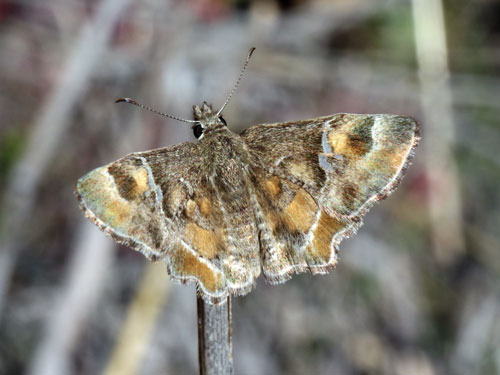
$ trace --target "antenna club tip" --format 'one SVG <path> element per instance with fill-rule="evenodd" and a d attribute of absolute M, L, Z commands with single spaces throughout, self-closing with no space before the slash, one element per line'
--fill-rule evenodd
<path fill-rule="evenodd" d="M 126 102 L 124 103 L 129 103 L 133 102 L 133 100 L 129 98 L 118 98 L 120 99 L 116 99 L 115 102 L 115 103 Z"/>
<path fill-rule="evenodd" d="M 255 47 L 251 47 L 248 54 L 248 58 L 250 58 L 255 50 L 257 48 Z"/>

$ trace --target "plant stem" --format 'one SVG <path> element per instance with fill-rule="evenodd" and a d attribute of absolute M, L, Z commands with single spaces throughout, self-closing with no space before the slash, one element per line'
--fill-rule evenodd
<path fill-rule="evenodd" d="M 197 296 L 198 324 L 198 330 L 199 366 L 201 375 L 229 374 L 233 374 L 232 347 L 231 305 L 230 297 L 224 302 L 218 305 L 213 305 L 205 302 L 201 296 Z"/>

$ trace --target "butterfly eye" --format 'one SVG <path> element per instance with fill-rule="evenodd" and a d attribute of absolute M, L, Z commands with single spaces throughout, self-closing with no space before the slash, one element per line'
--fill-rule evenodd
<path fill-rule="evenodd" d="M 196 124 L 198 125 L 193 126 L 193 133 L 194 135 L 197 139 L 200 138 L 203 133 L 203 129 L 201 125 L 200 124 Z"/>
<path fill-rule="evenodd" d="M 227 125 L 227 124 L 223 117 L 221 116 L 220 115 L 219 119 L 226 127 Z"/>

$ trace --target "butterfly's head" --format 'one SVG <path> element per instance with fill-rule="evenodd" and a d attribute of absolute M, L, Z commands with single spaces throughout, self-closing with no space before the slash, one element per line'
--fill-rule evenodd
<path fill-rule="evenodd" d="M 203 101 L 203 106 L 193 106 L 194 119 L 197 123 L 193 127 L 193 132 L 195 137 L 199 139 L 202 135 L 219 128 L 227 127 L 226 123 L 222 116 L 220 116 L 218 112 L 214 112 L 212 106 Z"/>

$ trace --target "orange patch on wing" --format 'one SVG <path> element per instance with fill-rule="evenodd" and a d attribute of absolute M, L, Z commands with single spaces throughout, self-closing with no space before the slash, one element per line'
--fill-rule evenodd
<path fill-rule="evenodd" d="M 328 141 L 333 150 L 334 153 L 343 155 L 352 156 L 363 156 L 369 151 L 370 145 L 366 142 L 359 138 L 354 138 L 344 131 L 335 129 L 333 129 L 328 136 Z"/>
<path fill-rule="evenodd" d="M 274 176 L 265 180 L 264 181 L 264 186 L 263 186 L 265 190 L 272 198 L 276 198 L 281 192 L 280 180 L 278 177 Z"/>
<path fill-rule="evenodd" d="M 186 199 L 186 193 L 182 185 L 178 185 L 173 188 L 168 197 L 168 206 L 171 212 L 176 212 L 178 208 L 181 204 L 184 199 Z"/>
<path fill-rule="evenodd" d="M 203 285 L 206 290 L 213 292 L 219 290 L 222 286 L 221 274 L 210 268 L 207 264 L 203 263 L 200 259 L 180 246 L 176 250 L 175 256 L 179 262 L 175 266 L 175 271 L 182 276 L 194 276 Z"/>
<path fill-rule="evenodd" d="M 403 149 L 402 150 L 388 149 L 382 149 L 374 152 L 365 162 L 366 167 L 373 170 L 377 170 L 386 175 L 391 175 L 395 173 L 399 170 L 403 164 L 406 158 L 407 154 L 407 150 Z"/>
<path fill-rule="evenodd" d="M 134 190 L 135 196 L 137 196 L 144 193 L 150 189 L 148 179 L 148 174 L 145 168 L 139 168 L 134 171 L 133 172 L 131 176 L 135 181 L 136 185 L 134 186 Z"/>
<path fill-rule="evenodd" d="M 348 145 L 348 137 L 346 133 L 337 131 L 338 130 L 334 130 L 329 133 L 328 137 L 328 141 L 330 145 L 333 149 L 336 154 L 350 154 L 350 151 Z"/>
<path fill-rule="evenodd" d="M 209 199 L 205 197 L 203 197 L 198 201 L 198 205 L 201 213 L 202 215 L 207 216 L 211 213 L 212 209 L 211 203 Z"/>
<path fill-rule="evenodd" d="M 100 217 L 102 221 L 109 222 L 112 227 L 122 227 L 124 223 L 130 219 L 131 215 L 131 207 L 129 203 L 121 202 L 120 200 L 112 199 L 106 203 L 104 214 L 104 217 Z"/>
<path fill-rule="evenodd" d="M 407 154 L 407 150 L 405 149 L 396 150 L 392 149 L 388 149 L 384 150 L 381 150 L 374 154 L 383 164 L 389 165 L 392 169 L 396 169 L 400 167 L 404 162 L 406 158 Z"/>
<path fill-rule="evenodd" d="M 314 222 L 318 207 L 310 194 L 303 189 L 299 189 L 291 203 L 285 208 L 285 221 L 288 227 L 292 230 L 296 230 L 298 229 L 305 233 L 309 230 Z"/>
<path fill-rule="evenodd" d="M 331 251 L 331 243 L 333 236 L 346 226 L 346 224 L 336 219 L 329 216 L 325 213 L 321 212 L 316 228 L 313 234 L 312 244 L 314 248 L 316 254 L 320 257 L 326 262 L 330 259 Z"/>
<path fill-rule="evenodd" d="M 214 232 L 204 229 L 194 223 L 189 223 L 186 228 L 185 236 L 188 241 L 199 254 L 208 259 L 213 259 L 217 252 L 217 237 Z"/>

